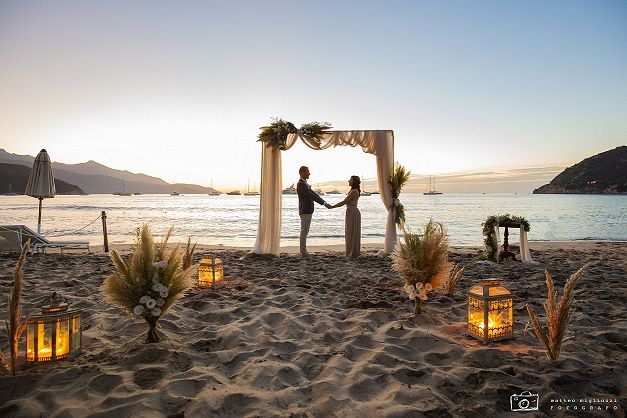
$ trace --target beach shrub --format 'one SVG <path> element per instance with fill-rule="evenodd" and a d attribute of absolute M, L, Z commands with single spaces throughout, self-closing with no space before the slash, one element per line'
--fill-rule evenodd
<path fill-rule="evenodd" d="M 2 352 L 0 352 L 0 371 L 4 374 L 16 374 L 16 364 L 18 353 L 18 349 L 19 339 L 23 331 L 28 320 L 21 321 L 21 294 L 23 287 L 23 266 L 25 262 L 26 256 L 30 249 L 30 240 L 28 240 L 22 249 L 14 274 L 14 280 L 13 287 L 9 296 L 9 321 L 5 321 L 6 330 L 9 338 L 10 360 L 10 365 Z"/>
<path fill-rule="evenodd" d="M 189 240 L 184 255 L 180 250 L 178 245 L 168 252 L 166 246 L 173 229 L 170 229 L 161 243 L 155 244 L 152 235 L 148 226 L 143 224 L 137 245 L 132 251 L 131 257 L 123 258 L 116 249 L 111 252 L 111 259 L 115 266 L 116 272 L 106 278 L 102 286 L 102 291 L 107 301 L 122 308 L 129 314 L 144 319 L 149 327 L 146 343 L 159 342 L 164 337 L 157 327 L 158 320 L 162 317 L 173 304 L 192 284 L 192 270 Z"/>
<path fill-rule="evenodd" d="M 528 233 L 530 230 L 530 224 L 524 217 L 506 214 L 504 215 L 492 215 L 488 217 L 484 223 L 482 223 L 485 247 L 487 252 L 487 258 L 492 261 L 496 261 L 497 245 L 498 247 L 497 238 L 494 228 L 496 224 L 515 223 L 520 223 L 521 227 Z"/>
<path fill-rule="evenodd" d="M 455 264 L 452 269 L 443 285 L 443 290 L 445 294 L 450 296 L 454 294 L 457 287 L 462 277 L 465 267 L 461 267 L 459 264 Z"/>
<path fill-rule="evenodd" d="M 557 303 L 557 292 L 555 291 L 553 281 L 549 272 L 545 270 L 547 289 L 547 299 L 544 304 L 546 315 L 546 324 L 543 328 L 533 310 L 527 303 L 526 307 L 536 336 L 539 342 L 543 344 L 547 350 L 547 356 L 552 360 L 557 360 L 561 349 L 561 345 L 565 334 L 570 316 L 570 310 L 574 301 L 573 290 L 587 266 L 587 264 L 576 272 L 572 274 L 565 284 L 563 294 L 561 300 Z"/>
<path fill-rule="evenodd" d="M 442 286 L 451 271 L 451 264 L 448 260 L 448 243 L 444 227 L 442 223 L 429 220 L 421 234 L 412 233 L 409 229 L 403 226 L 403 240 L 399 242 L 392 256 L 392 268 L 403 280 L 405 284 L 404 289 L 415 305 L 415 314 L 420 314 L 423 301 L 427 300 L 429 292 Z"/>
<path fill-rule="evenodd" d="M 400 201 L 399 198 L 401 191 L 404 186 L 409 180 L 411 172 L 406 170 L 406 168 L 397 162 L 395 165 L 393 173 L 390 178 L 391 194 L 396 211 L 395 212 L 395 223 L 402 228 L 405 222 L 405 214 L 404 207 Z"/>

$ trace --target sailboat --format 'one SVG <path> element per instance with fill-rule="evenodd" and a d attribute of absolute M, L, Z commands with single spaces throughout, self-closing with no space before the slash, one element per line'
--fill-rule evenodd
<path fill-rule="evenodd" d="M 297 194 L 297 190 L 294 186 L 294 182 L 292 185 L 287 188 L 286 188 L 282 190 L 282 194 Z"/>
<path fill-rule="evenodd" d="M 211 178 L 211 192 L 208 193 L 208 195 L 213 196 L 217 196 L 221 194 L 222 193 L 218 191 L 213 188 L 213 181 Z"/>
<path fill-rule="evenodd" d="M 248 179 L 247 191 L 243 194 L 246 196 L 258 196 L 259 194 L 259 192 L 253 191 L 250 190 L 250 182 Z"/>
<path fill-rule="evenodd" d="M 435 190 L 435 176 L 430 176 L 428 185 L 425 192 L 423 192 L 423 195 L 440 195 L 443 193 Z"/>
<path fill-rule="evenodd" d="M 125 182 L 123 178 L 122 181 L 122 191 L 114 192 L 113 195 L 122 196 L 131 196 L 131 193 L 127 192 L 125 192 Z"/>

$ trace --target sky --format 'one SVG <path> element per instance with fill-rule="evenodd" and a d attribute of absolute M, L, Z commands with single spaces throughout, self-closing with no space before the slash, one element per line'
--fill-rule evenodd
<path fill-rule="evenodd" d="M 392 129 L 395 135 L 395 159 L 415 173 L 444 176 L 456 173 L 522 169 L 532 167 L 567 167 L 585 158 L 627 143 L 627 2 L 621 1 L 212 1 L 4 1 L 0 2 L 0 147 L 12 153 L 34 155 L 45 147 L 53 160 L 70 164 L 94 160 L 111 167 L 158 176 L 167 181 L 244 189 L 248 181 L 255 185 L 260 175 L 260 144 L 255 141 L 260 128 L 278 116 L 299 125 L 313 121 L 327 121 L 339 130 Z M 300 143 L 282 155 L 284 185 L 296 180 L 299 165 L 309 165 L 312 183 L 346 179 L 351 175 L 376 177 L 375 156 L 347 147 L 317 152 Z"/>

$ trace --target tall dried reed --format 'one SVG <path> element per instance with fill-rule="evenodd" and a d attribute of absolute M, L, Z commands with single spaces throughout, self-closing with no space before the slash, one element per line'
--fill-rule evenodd
<path fill-rule="evenodd" d="M 455 264 L 452 269 L 447 279 L 444 283 L 443 288 L 444 293 L 449 296 L 454 294 L 459 283 L 462 277 L 465 267 L 461 267 L 460 264 Z"/>
<path fill-rule="evenodd" d="M 565 334 L 570 316 L 570 310 L 574 301 L 573 290 L 588 265 L 588 263 L 570 276 L 565 285 L 562 297 L 558 304 L 557 296 L 551 276 L 549 272 L 545 270 L 547 289 L 547 299 L 544 304 L 546 315 L 546 327 L 542 326 L 532 308 L 527 303 L 526 307 L 530 317 L 537 339 L 544 345 L 547 350 L 547 356 L 552 360 L 556 360 L 559 356 L 563 339 Z"/>
<path fill-rule="evenodd" d="M 12 375 L 16 375 L 16 364 L 18 353 L 18 349 L 19 339 L 29 318 L 21 322 L 21 294 L 23 287 L 23 273 L 22 269 L 25 262 L 26 256 L 30 248 L 30 240 L 28 240 L 22 249 L 14 274 L 14 282 L 11 294 L 9 296 L 9 321 L 5 323 L 9 337 L 9 344 L 11 359 L 10 367 Z M 4 362 L 7 362 L 3 355 Z"/>

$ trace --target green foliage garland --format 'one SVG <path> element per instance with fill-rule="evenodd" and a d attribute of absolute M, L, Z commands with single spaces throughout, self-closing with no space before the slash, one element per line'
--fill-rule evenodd
<path fill-rule="evenodd" d="M 403 226 L 405 222 L 405 216 L 404 207 L 399 199 L 400 193 L 403 187 L 409 180 L 411 172 L 406 170 L 406 168 L 397 162 L 395 165 L 393 173 L 389 180 L 391 187 L 391 191 L 394 207 L 395 205 L 395 221 L 398 226 Z"/>
<path fill-rule="evenodd" d="M 494 229 L 495 224 L 519 223 L 524 230 L 528 232 L 530 231 L 530 224 L 524 217 L 506 214 L 504 215 L 492 215 L 488 217 L 484 223 L 482 223 L 483 228 L 484 242 L 489 259 L 496 262 L 497 244 L 497 238 Z"/>

